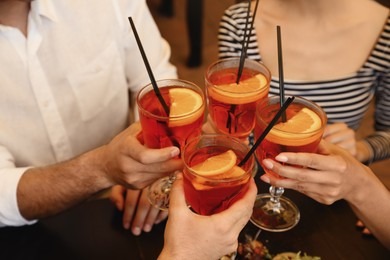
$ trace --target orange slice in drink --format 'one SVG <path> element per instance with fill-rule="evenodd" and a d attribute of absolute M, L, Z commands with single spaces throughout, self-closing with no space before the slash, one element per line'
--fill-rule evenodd
<path fill-rule="evenodd" d="M 237 156 L 236 155 L 232 150 L 228 150 L 225 152 L 208 158 L 204 161 L 191 167 L 192 168 L 190 169 L 199 175 L 207 177 L 219 175 L 229 171 L 230 170 L 236 165 Z"/>
<path fill-rule="evenodd" d="M 240 167 L 236 165 L 234 165 L 231 169 L 226 172 L 223 173 L 215 176 L 215 179 L 226 179 L 237 178 L 244 175 L 245 174 L 245 170 L 244 170 Z"/>
<path fill-rule="evenodd" d="M 269 86 L 269 82 L 263 74 L 260 73 L 252 77 L 239 82 L 239 84 L 233 83 L 228 84 L 216 85 L 208 88 L 208 92 L 209 96 L 210 96 L 218 101 L 229 104 L 244 104 L 253 102 L 257 101 L 268 94 Z"/>
<path fill-rule="evenodd" d="M 169 91 L 169 96 L 171 104 L 170 108 L 170 112 L 169 127 L 173 127 L 185 125 L 192 123 L 202 116 L 204 112 L 203 100 L 201 95 L 195 91 L 191 89 L 185 88 L 170 88 Z"/>
<path fill-rule="evenodd" d="M 321 129 L 322 127 L 322 121 L 319 115 L 313 111 L 307 108 L 303 108 L 296 114 L 285 122 L 282 122 L 275 125 L 270 132 L 267 137 L 268 140 L 277 143 L 285 145 L 297 146 L 302 145 L 308 144 L 312 142 L 321 137 L 322 133 Z"/>
<path fill-rule="evenodd" d="M 219 174 L 215 175 L 207 176 L 208 179 L 218 180 L 222 180 L 233 179 L 237 178 L 238 181 L 234 182 L 234 185 L 238 185 L 248 180 L 248 178 L 241 178 L 240 180 L 240 177 L 244 176 L 246 172 L 240 167 L 236 165 L 234 165 L 231 169 L 226 172 Z M 217 188 L 216 184 L 211 181 L 211 185 L 209 181 L 204 181 L 206 180 L 199 178 L 201 177 L 196 177 L 192 182 L 192 184 L 196 190 L 208 190 L 212 189 Z M 222 184 L 221 187 L 227 187 L 225 186 L 229 184 Z"/>

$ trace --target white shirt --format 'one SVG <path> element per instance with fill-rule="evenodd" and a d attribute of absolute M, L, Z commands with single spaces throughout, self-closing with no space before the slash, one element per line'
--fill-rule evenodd
<path fill-rule="evenodd" d="M 19 179 L 28 167 L 47 165 L 71 158 L 106 143 L 127 126 L 129 109 L 128 90 L 134 95 L 141 87 L 150 82 L 136 42 L 128 20 L 129 15 L 133 18 L 156 79 L 169 78 L 176 78 L 176 68 L 169 63 L 170 49 L 168 45 L 162 38 L 144 0 L 85 0 L 81 1 L 57 0 L 36 0 L 31 2 L 31 9 L 28 19 L 28 34 L 27 38 L 16 28 L 0 25 L 0 192 L 0 226 L 29 224 L 35 221 L 27 221 L 21 216 L 17 205 L 16 190 Z"/>

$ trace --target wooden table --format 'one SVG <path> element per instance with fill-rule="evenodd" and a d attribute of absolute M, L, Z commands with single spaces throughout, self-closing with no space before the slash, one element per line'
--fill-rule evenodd
<path fill-rule="evenodd" d="M 43 220 L 32 226 L 0 228 L 0 259 L 8 260 L 15 259 L 110 259 L 127 259 L 131 260 L 144 259 L 156 259 L 163 246 L 164 223 L 154 227 L 151 233 L 145 233 L 138 237 L 123 229 L 121 225 L 121 215 L 107 199 L 101 199 L 86 203 L 57 216 Z M 286 195 L 296 203 L 301 211 L 301 221 L 295 228 L 289 231 L 280 233 L 274 233 L 262 231 L 259 238 L 268 248 L 272 254 L 288 251 L 301 251 L 313 255 L 321 256 L 323 260 L 348 259 L 358 260 L 365 259 L 386 260 L 390 259 L 390 253 L 375 238 L 363 236 L 355 227 L 356 218 L 347 204 L 341 201 L 331 206 L 322 205 L 296 192 L 287 191 Z M 258 229 L 249 222 L 241 234 L 240 239 L 246 234 L 255 235 Z M 265 192 L 268 187 L 264 184 L 259 184 L 260 191 Z"/>

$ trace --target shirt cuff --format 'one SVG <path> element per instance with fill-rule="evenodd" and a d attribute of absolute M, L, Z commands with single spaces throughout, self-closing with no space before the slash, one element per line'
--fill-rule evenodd
<path fill-rule="evenodd" d="M 37 220 L 26 220 L 21 214 L 18 207 L 17 196 L 17 191 L 18 183 L 21 177 L 24 173 L 29 167 L 23 167 L 25 168 L 0 169 L 0 227 L 5 226 L 16 226 L 29 225 L 33 224 L 37 222 Z"/>

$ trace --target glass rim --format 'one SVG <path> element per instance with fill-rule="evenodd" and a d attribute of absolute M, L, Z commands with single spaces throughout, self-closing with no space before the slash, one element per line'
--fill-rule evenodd
<path fill-rule="evenodd" d="M 219 90 L 223 91 L 227 93 L 233 93 L 237 94 L 237 93 L 224 90 L 219 88 L 215 85 L 210 82 L 209 79 L 209 75 L 210 75 L 209 71 L 218 64 L 229 62 L 240 62 L 240 57 L 231 57 L 227 58 L 222 58 L 217 60 L 213 62 L 206 68 L 204 78 L 206 82 L 206 85 L 210 85 L 215 87 Z M 260 66 L 260 68 L 265 70 L 266 74 L 262 71 L 260 71 L 265 77 L 267 80 L 268 84 L 264 85 L 266 86 L 270 84 L 272 77 L 272 75 L 269 69 L 265 65 L 263 62 L 247 58 L 246 58 L 244 63 L 248 62 L 251 64 L 255 65 Z M 228 68 L 234 68 L 237 66 L 232 66 L 230 67 L 225 67 Z M 266 87 L 263 87 L 261 92 L 263 92 L 263 89 L 266 89 Z M 259 91 L 253 91 L 255 93 Z M 251 92 L 245 92 L 248 93 L 253 93 Z"/>
<path fill-rule="evenodd" d="M 160 121 L 179 120 L 183 118 L 186 118 L 194 114 L 198 113 L 200 111 L 205 109 L 205 96 L 203 90 L 196 84 L 192 82 L 186 80 L 178 79 L 162 79 L 156 81 L 159 88 L 160 89 L 164 88 L 173 87 L 172 85 L 169 85 L 169 82 L 173 82 L 180 83 L 176 86 L 192 89 L 201 95 L 202 101 L 202 105 L 197 109 L 189 113 L 183 115 L 177 116 L 167 116 L 157 115 L 153 113 L 142 107 L 140 103 L 140 99 L 142 99 L 141 94 L 145 94 L 152 90 L 153 92 L 153 87 L 152 83 L 149 83 L 143 87 L 139 90 L 136 97 L 136 101 L 138 109 L 142 111 L 142 112 L 150 117 Z M 161 88 L 159 83 L 162 83 Z"/>
<path fill-rule="evenodd" d="M 251 175 L 255 165 L 256 160 L 254 154 L 252 154 L 249 160 L 245 164 L 245 166 L 249 164 L 248 168 L 243 175 L 236 177 L 232 178 L 220 179 L 211 178 L 207 176 L 200 175 L 195 172 L 191 170 L 191 168 L 186 161 L 187 157 L 185 152 L 189 146 L 195 142 L 199 142 L 202 139 L 211 139 L 216 137 L 220 137 L 233 142 L 237 144 L 246 150 L 244 156 L 250 151 L 250 147 L 246 145 L 239 139 L 235 137 L 223 134 L 213 133 L 208 134 L 203 134 L 197 137 L 191 138 L 186 144 L 183 149 L 181 157 L 184 164 L 184 166 L 191 175 L 198 177 L 211 182 L 226 183 L 237 181 L 243 179 L 249 175 Z M 197 148 L 202 148 L 210 146 L 218 147 L 223 145 L 211 144 L 212 145 L 207 145 Z M 223 146 L 228 148 L 230 146 Z M 235 149 L 231 148 L 233 151 Z M 227 143 L 230 144 L 231 142 Z"/>
<path fill-rule="evenodd" d="M 320 117 L 321 121 L 321 127 L 318 129 L 308 132 L 302 133 L 298 133 L 294 132 L 293 134 L 297 136 L 305 136 L 315 134 L 321 132 L 325 127 L 327 123 L 327 115 L 321 106 L 310 100 L 300 96 L 294 96 L 294 99 L 292 103 L 302 103 L 298 101 L 308 102 L 311 105 L 310 110 L 314 110 L 313 109 L 314 106 L 315 110 L 321 111 L 321 115 L 317 111 L 313 111 Z M 262 117 L 260 115 L 261 112 L 267 108 L 264 105 L 276 99 L 277 99 L 277 102 L 273 102 L 272 104 L 278 104 L 280 103 L 279 98 L 281 98 L 277 95 L 274 95 L 266 97 L 257 104 L 256 109 L 256 121 L 260 119 L 261 124 L 266 126 L 270 123 L 265 121 L 264 121 Z M 291 134 L 291 132 L 284 131 L 279 129 L 276 129 L 272 128 L 272 132 L 273 131 L 281 133 Z M 286 95 L 285 98 L 286 99 L 293 96 Z"/>

